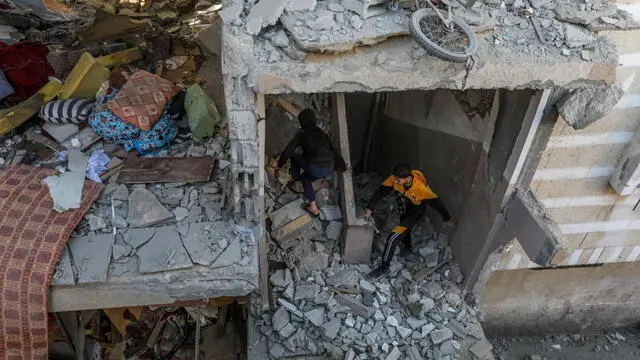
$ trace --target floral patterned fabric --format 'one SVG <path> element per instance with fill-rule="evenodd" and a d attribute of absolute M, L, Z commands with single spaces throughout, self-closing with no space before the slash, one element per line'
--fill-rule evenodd
<path fill-rule="evenodd" d="M 167 80 L 142 70 L 136 70 L 127 80 L 115 97 L 110 100 L 107 104 L 108 109 L 115 115 L 126 122 L 146 131 L 150 131 L 154 124 L 160 120 L 165 106 L 180 90 L 176 85 Z"/>
<path fill-rule="evenodd" d="M 130 151 L 135 149 L 142 154 L 156 151 L 170 144 L 173 139 L 177 136 L 178 130 L 176 125 L 166 109 L 172 105 L 168 103 L 159 120 L 149 131 L 144 131 L 137 127 L 124 121 L 108 110 L 99 111 L 93 114 L 89 118 L 89 123 L 97 134 L 101 135 L 105 140 L 123 145 L 126 151 Z M 115 91 L 102 97 L 98 97 L 98 103 L 102 104 L 106 103 L 117 95 Z"/>

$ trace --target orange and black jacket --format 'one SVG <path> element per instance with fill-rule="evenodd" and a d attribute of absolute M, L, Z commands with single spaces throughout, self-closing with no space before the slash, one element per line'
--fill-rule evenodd
<path fill-rule="evenodd" d="M 410 213 L 420 208 L 423 209 L 425 204 L 429 205 L 439 212 L 444 222 L 451 220 L 450 214 L 448 212 L 442 201 L 438 196 L 429 186 L 423 173 L 417 170 L 412 170 L 413 181 L 410 187 L 406 187 L 395 182 L 395 176 L 391 175 L 378 187 L 372 196 L 367 206 L 368 209 L 373 209 L 379 202 L 383 198 L 389 194 L 394 190 L 401 195 L 405 200 L 405 213 Z"/>

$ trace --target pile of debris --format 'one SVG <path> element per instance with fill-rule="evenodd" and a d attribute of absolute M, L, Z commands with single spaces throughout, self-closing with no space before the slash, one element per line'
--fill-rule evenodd
<path fill-rule="evenodd" d="M 272 312 L 262 315 L 257 307 L 252 313 L 257 330 L 272 359 L 320 355 L 333 359 L 454 359 L 463 354 L 478 359 L 492 359 L 492 346 L 486 339 L 479 321 L 481 314 L 465 302 L 460 288 L 463 278 L 449 251 L 447 234 L 435 234 L 429 225 L 423 223 L 414 230 L 413 254 L 405 257 L 394 257 L 388 277 L 372 282 L 365 279 L 372 267 L 366 265 L 351 265 L 342 263 L 339 249 L 342 225 L 342 215 L 337 204 L 339 194 L 331 182 L 325 180 L 324 184 L 316 183 L 318 204 L 321 210 L 320 219 L 313 218 L 301 208 L 302 199 L 294 200 L 297 195 L 282 191 L 271 205 L 278 209 L 269 213 L 271 241 L 270 261 L 284 263 L 280 269 L 273 269 L 270 273 Z M 378 184 L 376 176 L 360 175 L 356 197 L 363 205 Z M 383 249 L 387 233 L 392 228 L 393 218 L 388 216 L 376 241 Z M 392 214 L 393 201 L 380 205 L 380 214 Z M 284 182 L 288 180 L 283 172 L 278 178 Z"/>

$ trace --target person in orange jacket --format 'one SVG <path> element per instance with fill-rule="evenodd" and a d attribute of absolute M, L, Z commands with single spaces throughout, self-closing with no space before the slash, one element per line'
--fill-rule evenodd
<path fill-rule="evenodd" d="M 398 243 L 402 242 L 404 246 L 403 254 L 411 251 L 411 229 L 424 216 L 426 205 L 430 206 L 440 213 L 445 226 L 456 226 L 454 222 L 441 199 L 430 188 L 423 173 L 417 170 L 413 170 L 406 163 L 400 163 L 395 166 L 391 174 L 376 190 L 373 194 L 364 212 L 364 217 L 370 217 L 372 209 L 386 196 L 395 191 L 398 201 L 400 213 L 400 224 L 393 228 L 388 238 L 381 262 L 378 268 L 367 276 L 371 279 L 378 279 L 386 274 Z"/>

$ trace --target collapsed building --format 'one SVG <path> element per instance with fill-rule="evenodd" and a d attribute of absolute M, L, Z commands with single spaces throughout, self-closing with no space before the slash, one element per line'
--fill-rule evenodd
<path fill-rule="evenodd" d="M 213 298 L 251 296 L 247 353 L 253 358 L 308 357 L 410 359 L 492 358 L 491 349 L 479 321 L 493 334 L 524 330 L 530 322 L 548 331 L 573 330 L 602 319 L 590 313 L 608 296 L 629 297 L 624 288 L 636 273 L 632 262 L 638 258 L 633 213 L 638 184 L 635 81 L 637 63 L 633 9 L 601 1 L 478 1 L 453 11 L 473 28 L 480 41 L 478 53 L 469 64 L 450 63 L 430 56 L 409 37 L 408 20 L 414 5 L 404 2 L 397 12 L 367 1 L 225 0 L 210 25 L 203 26 L 195 38 L 206 60 L 207 90 L 226 120 L 227 134 L 202 142 L 180 139 L 159 156 L 186 157 L 215 156 L 217 165 L 211 181 L 162 184 L 110 181 L 72 237 L 57 267 L 49 297 L 49 312 L 60 312 L 166 304 Z M 410 258 L 393 260 L 393 278 L 373 283 L 363 280 L 394 218 L 378 218 L 381 234 L 360 217 L 363 205 L 379 179 L 370 173 L 387 174 L 398 160 L 423 170 L 458 222 L 455 232 L 445 233 L 434 220 L 416 228 L 416 250 Z M 295 129 L 295 109 L 312 107 L 353 171 L 337 174 L 317 191 L 323 195 L 323 222 L 302 213 L 294 195 L 281 191 L 288 175 L 271 164 Z M 574 294 L 598 271 L 588 300 Z M 625 310 L 607 322 L 613 326 L 626 325 L 633 314 Z M 558 327 L 559 320 L 568 315 L 573 320 Z M 633 307 L 630 301 L 620 301 L 619 308 Z M 579 265 L 606 263 L 596 269 Z M 540 311 L 551 312 L 538 320 Z"/>

